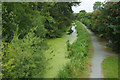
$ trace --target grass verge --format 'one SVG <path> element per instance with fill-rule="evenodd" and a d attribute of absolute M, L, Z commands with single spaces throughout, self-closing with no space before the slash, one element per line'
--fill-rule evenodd
<path fill-rule="evenodd" d="M 103 62 L 102 63 L 102 69 L 104 76 L 104 78 L 118 78 L 118 56 L 111 56 L 106 58 L 105 58 Z"/>
<path fill-rule="evenodd" d="M 91 54 L 93 50 L 91 49 L 93 48 L 89 48 L 92 46 L 90 39 L 90 36 L 87 31 L 82 24 L 83 23 L 81 23 L 78 21 L 77 21 L 74 23 L 78 26 L 76 27 L 77 33 L 77 39 L 73 44 L 69 44 L 68 42 L 67 46 L 68 45 L 67 49 L 68 47 L 67 51 L 68 49 L 68 58 L 72 59 L 71 60 L 70 63 L 67 64 L 63 69 L 59 71 L 58 78 L 85 78 L 86 76 L 86 78 L 90 75 L 88 74 L 90 71 L 90 67 L 89 69 L 90 64 L 90 60 L 92 56 L 92 54 Z"/>

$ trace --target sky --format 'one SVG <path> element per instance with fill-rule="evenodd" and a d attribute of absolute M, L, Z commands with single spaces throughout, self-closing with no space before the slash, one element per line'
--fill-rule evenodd
<path fill-rule="evenodd" d="M 79 13 L 79 11 L 84 10 L 87 12 L 92 12 L 93 10 L 93 4 L 97 1 L 105 2 L 104 1 L 106 0 L 79 0 L 81 1 L 80 6 L 75 6 L 77 7 L 73 6 L 72 9 L 74 12 L 75 13 Z"/>

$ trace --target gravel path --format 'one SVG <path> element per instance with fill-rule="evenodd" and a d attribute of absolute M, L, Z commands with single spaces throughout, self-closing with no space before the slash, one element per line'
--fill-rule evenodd
<path fill-rule="evenodd" d="M 90 74 L 90 78 L 104 78 L 102 73 L 101 64 L 104 59 L 108 56 L 114 56 L 116 55 L 105 51 L 102 49 L 102 45 L 100 45 L 100 43 L 97 39 L 97 38 L 94 34 L 94 33 L 87 29 L 85 25 L 84 26 L 87 30 L 89 33 L 91 37 L 93 46 L 94 48 L 94 52 L 92 60 L 92 67 L 91 65 L 92 72 Z"/>

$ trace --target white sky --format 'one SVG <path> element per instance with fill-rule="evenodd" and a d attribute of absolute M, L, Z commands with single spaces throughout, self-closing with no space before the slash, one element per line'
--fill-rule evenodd
<path fill-rule="evenodd" d="M 104 2 L 106 0 L 79 0 L 81 1 L 80 6 L 75 6 L 77 7 L 73 6 L 72 9 L 74 12 L 75 13 L 79 13 L 79 11 L 84 10 L 87 12 L 92 12 L 93 10 L 93 4 L 97 1 Z"/>

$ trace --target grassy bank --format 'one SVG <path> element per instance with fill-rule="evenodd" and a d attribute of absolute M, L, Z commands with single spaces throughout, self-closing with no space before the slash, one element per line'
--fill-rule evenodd
<path fill-rule="evenodd" d="M 68 54 L 68 58 L 72 59 L 71 60 L 70 63 L 67 64 L 63 69 L 64 70 L 59 71 L 58 77 L 61 78 L 84 78 L 89 76 L 89 74 L 88 74 L 90 70 L 89 68 L 90 64 L 90 61 L 92 54 L 91 55 L 92 51 L 91 49 L 93 48 L 89 48 L 92 46 L 90 41 L 90 37 L 87 31 L 82 24 L 78 21 L 77 21 L 74 23 L 78 26 L 76 27 L 77 33 L 77 40 L 72 44 L 67 43 L 68 47 L 67 46 Z"/>
<path fill-rule="evenodd" d="M 118 56 L 110 56 L 112 57 L 108 57 L 105 59 L 104 60 L 102 63 L 102 67 L 103 71 L 102 69 L 104 76 L 104 78 L 118 78 Z"/>
<path fill-rule="evenodd" d="M 105 58 L 103 62 L 102 63 L 102 71 L 105 79 L 106 78 L 118 78 L 118 56 L 113 56 Z M 106 46 L 107 41 L 103 38 L 101 38 L 98 36 L 97 36 L 99 41 L 102 46 L 102 49 L 107 52 L 115 54 L 117 54 L 113 51 L 112 50 L 110 47 Z"/>

